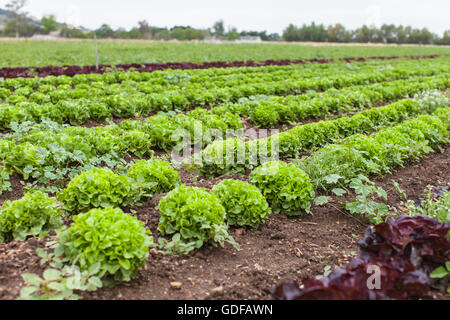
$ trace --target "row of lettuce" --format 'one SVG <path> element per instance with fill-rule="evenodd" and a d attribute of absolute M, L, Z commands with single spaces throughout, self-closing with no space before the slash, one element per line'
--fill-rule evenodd
<path fill-rule="evenodd" d="M 102 74 L 80 74 L 72 77 L 64 76 L 51 76 L 40 78 L 22 78 L 6 79 L 0 78 L 0 88 L 6 89 L 7 96 L 16 90 L 22 88 L 29 88 L 33 91 L 41 91 L 39 87 L 43 86 L 43 92 L 48 91 L 49 86 L 56 88 L 64 84 L 76 89 L 78 85 L 92 85 L 96 87 L 104 87 L 112 85 L 133 83 L 138 87 L 142 84 L 147 84 L 154 88 L 146 88 L 152 92 L 162 92 L 170 88 L 176 88 L 185 87 L 193 84 L 197 85 L 201 84 L 208 88 L 215 86 L 222 87 L 228 87 L 250 81 L 254 82 L 275 81 L 285 80 L 291 78 L 297 78 L 306 79 L 316 77 L 326 77 L 338 73 L 348 73 L 355 70 L 364 71 L 377 71 L 387 63 L 367 62 L 360 62 L 352 64 L 331 63 L 322 65 L 312 64 L 289 66 L 271 66 L 252 68 L 239 67 L 241 68 L 218 69 L 214 68 L 202 70 L 168 70 L 149 73 L 145 72 L 119 72 L 112 70 L 108 73 Z M 413 60 L 400 60 L 390 62 L 388 66 L 403 67 L 417 67 L 417 62 Z M 420 62 L 426 64 L 435 62 L 430 59 L 424 59 Z M 436 63 L 445 62 L 446 58 L 435 59 Z"/>
<path fill-rule="evenodd" d="M 223 118 L 229 118 L 231 114 L 242 117 L 248 117 L 255 126 L 268 128 L 280 123 L 303 121 L 312 118 L 325 116 L 332 113 L 355 110 L 381 103 L 414 95 L 422 91 L 433 89 L 444 89 L 449 87 L 449 79 L 445 74 L 427 77 L 419 77 L 407 80 L 400 80 L 378 83 L 371 85 L 362 85 L 338 90 L 333 88 L 324 92 L 314 92 L 302 95 L 285 97 L 263 96 L 242 99 L 237 103 L 229 103 L 203 111 L 196 109 L 193 113 L 188 111 L 187 116 L 194 116 L 198 120 L 202 120 L 195 116 L 199 114 L 203 115 L 208 114 Z M 86 101 L 82 99 L 78 101 L 64 101 L 55 105 L 51 104 L 41 105 L 33 103 L 24 103 L 19 106 L 0 108 L 0 129 L 6 130 L 11 129 L 13 124 L 29 121 L 40 123 L 46 119 L 62 124 L 67 122 L 73 125 L 85 123 L 89 120 L 104 121 L 112 116 L 111 112 L 118 109 L 109 109 L 107 104 L 93 101 Z M 123 106 L 131 118 L 136 110 L 127 102 Z M 165 116 L 160 119 L 165 119 L 169 115 Z M 139 113 L 144 112 L 140 108 Z"/>
<path fill-rule="evenodd" d="M 275 96 L 261 96 L 241 99 L 239 103 L 231 103 L 216 107 L 211 110 L 215 114 L 221 114 L 231 112 L 242 117 L 248 117 L 255 127 L 272 128 L 278 124 L 295 123 L 348 112 L 352 112 L 400 99 L 414 96 L 422 92 L 435 89 L 444 90 L 450 86 L 447 74 L 429 77 L 417 77 L 406 80 L 398 80 L 378 83 L 370 85 L 362 85 L 339 89 L 330 89 L 324 92 L 313 92 L 306 94 L 283 97 Z"/>
<path fill-rule="evenodd" d="M 364 110 L 351 116 L 346 116 L 333 120 L 321 121 L 297 126 L 289 130 L 266 137 L 248 141 L 238 138 L 215 141 L 207 146 L 202 152 L 196 154 L 185 162 L 197 168 L 204 176 L 211 177 L 237 172 L 243 173 L 247 169 L 251 169 L 268 160 L 278 158 L 283 159 L 296 158 L 303 152 L 309 152 L 352 135 L 373 132 L 381 128 L 393 125 L 415 116 L 430 113 L 442 114 L 444 121 L 448 108 L 448 99 L 439 92 L 427 92 L 414 99 L 405 99 L 385 106 Z"/>
<path fill-rule="evenodd" d="M 72 77 L 81 74 L 100 74 L 109 73 L 113 71 L 130 72 L 158 72 L 161 70 L 190 70 L 195 69 L 220 70 L 224 68 L 230 68 L 232 73 L 234 68 L 238 68 L 242 69 L 246 68 L 260 68 L 270 66 L 285 66 L 294 65 L 327 64 L 338 62 L 344 62 L 348 63 L 374 60 L 423 59 L 431 59 L 440 57 L 440 55 L 430 55 L 414 56 L 410 55 L 408 56 L 378 57 L 351 57 L 336 59 L 316 59 L 316 58 L 304 60 L 300 59 L 290 60 L 266 60 L 257 62 L 252 60 L 244 61 L 234 61 L 230 62 L 222 61 L 211 61 L 199 63 L 185 62 L 151 63 L 137 63 L 109 65 L 102 64 L 97 66 L 93 65 L 87 65 L 83 66 L 77 65 L 52 66 L 36 67 L 8 67 L 0 69 L 0 78 L 11 78 L 61 76 L 65 75 Z M 228 73 L 226 69 L 224 73 Z"/>
<path fill-rule="evenodd" d="M 408 161 L 422 157 L 448 142 L 450 111 L 447 107 L 436 110 L 434 115 L 422 115 L 368 136 L 356 134 L 338 143 L 328 145 L 300 161 L 300 165 L 278 161 L 266 162 L 252 171 L 247 182 L 228 180 L 222 181 L 209 192 L 202 188 L 183 186 L 177 172 L 166 162 L 156 159 L 137 161 L 123 175 L 104 169 L 94 168 L 78 175 L 62 190 L 57 194 L 58 201 L 39 192 L 27 193 L 23 199 L 5 202 L 0 213 L 0 233 L 2 241 L 22 240 L 29 236 L 47 233 L 53 229 L 62 226 L 62 211 L 74 215 L 72 226 L 61 228 L 56 238 L 58 250 L 70 264 L 76 264 L 82 271 L 95 267 L 102 276 L 116 282 L 130 279 L 147 260 L 149 247 L 153 246 L 166 253 L 187 253 L 207 243 L 223 245 L 228 242 L 240 248 L 227 231 L 229 225 L 246 226 L 255 228 L 268 217 L 271 212 L 290 215 L 297 215 L 308 212 L 316 191 L 322 189 L 328 190 L 341 178 L 344 185 L 358 175 L 379 175 L 404 164 Z M 139 220 L 123 212 L 120 208 L 127 208 L 158 193 L 168 192 L 160 201 L 158 207 L 160 214 L 158 229 L 162 237 L 155 243 L 150 233 Z M 330 174 L 338 177 L 334 181 L 330 180 Z M 163 236 L 172 236 L 172 240 L 166 240 Z M 323 181 L 332 182 L 325 185 Z"/>
<path fill-rule="evenodd" d="M 104 122 L 108 118 L 132 118 L 138 115 L 145 116 L 158 112 L 190 110 L 197 107 L 213 106 L 219 104 L 234 103 L 243 98 L 260 95 L 287 95 L 304 93 L 311 90 L 320 91 L 336 88 L 338 89 L 356 85 L 362 85 L 418 77 L 442 75 L 443 84 L 449 79 L 444 76 L 449 73 L 448 63 L 435 63 L 421 68 L 411 66 L 404 69 L 392 69 L 386 68 L 381 71 L 375 72 L 371 71 L 336 75 L 328 77 L 314 77 L 310 79 L 295 79 L 287 78 L 283 81 L 261 82 L 243 81 L 243 84 L 225 88 L 217 87 L 207 88 L 203 86 L 193 89 L 183 87 L 177 91 L 164 89 L 162 93 L 154 93 L 144 90 L 140 91 L 140 87 L 133 82 L 109 87 L 101 83 L 97 85 L 86 85 L 82 88 L 73 89 L 68 85 L 61 85 L 58 89 L 49 87 L 36 92 L 26 86 L 15 90 L 15 94 L 8 96 L 7 89 L 3 89 L 5 103 L 0 106 L 0 129 L 4 130 L 10 128 L 11 122 L 39 121 L 45 117 L 61 123 L 69 123 L 73 125 L 83 124 L 89 120 Z M 267 110 L 262 108 L 253 115 L 256 125 L 270 125 L 271 123 L 258 118 Z M 295 115 L 295 110 L 286 110 L 279 121 L 285 121 L 290 117 Z M 275 113 L 272 105 L 270 115 Z"/>
<path fill-rule="evenodd" d="M 174 90 L 188 86 L 197 86 L 203 83 L 207 88 L 214 87 L 229 87 L 239 84 L 243 81 L 252 81 L 257 82 L 282 80 L 291 77 L 307 79 L 314 77 L 328 76 L 336 72 L 349 72 L 350 70 L 346 64 L 327 64 L 322 66 L 316 65 L 280 67 L 247 68 L 215 69 L 188 71 L 173 70 L 159 71 L 151 73 L 143 72 L 121 72 L 113 71 L 109 73 L 101 74 L 82 74 L 71 77 L 65 76 L 51 76 L 43 78 L 26 78 L 4 79 L 0 83 L 0 88 L 8 89 L 10 94 L 18 90 L 17 93 L 24 92 L 28 94 L 37 91 L 48 91 L 49 87 L 55 90 L 61 86 L 68 86 L 73 89 L 81 88 L 85 88 L 85 85 L 92 85 L 95 87 L 104 87 L 120 85 L 128 85 L 132 82 L 136 87 L 145 88 L 144 92 L 162 92 L 168 90 Z M 366 69 L 371 70 L 376 68 L 376 64 L 368 64 L 362 63 L 356 65 Z M 20 88 L 28 88 L 24 91 Z M 403 62 L 399 65 L 406 65 Z M 28 89 L 33 89 L 30 93 Z"/>
<path fill-rule="evenodd" d="M 190 144 L 206 148 L 202 153 L 194 155 L 194 163 L 198 162 L 199 156 L 202 164 L 200 170 L 204 176 L 215 176 L 252 168 L 261 163 L 260 155 L 267 149 L 267 157 L 295 158 L 300 152 L 308 151 L 356 133 L 372 132 L 382 127 L 397 123 L 419 114 L 431 113 L 439 107 L 444 107 L 448 104 L 446 98 L 437 92 L 419 94 L 414 100 L 408 99 L 386 106 L 365 110 L 352 116 L 298 126 L 265 139 L 259 139 L 245 142 L 240 138 L 215 141 L 227 137 L 231 131 L 236 135 L 243 134 L 241 118 L 230 110 L 219 115 L 210 110 L 198 108 L 186 114 L 170 115 L 157 115 L 142 121 L 124 121 L 117 125 L 90 128 L 82 127 L 63 127 L 55 123 L 46 121 L 40 124 L 27 123 L 15 124 L 13 134 L 4 135 L 0 143 L 0 160 L 7 168 L 20 174 L 26 180 L 32 178 L 38 183 L 47 184 L 51 181 L 61 183 L 79 173 L 95 166 L 106 166 L 115 170 L 125 164 L 124 157 L 130 155 L 139 157 L 152 156 L 155 149 L 170 151 L 176 146 L 179 151 Z M 317 116 L 332 108 L 338 112 L 359 107 L 371 99 L 365 93 L 371 90 L 366 90 L 356 93 L 359 98 L 349 98 L 345 92 L 332 99 L 325 95 L 322 100 L 317 99 L 312 108 L 305 104 L 305 109 Z M 440 87 L 444 85 L 441 79 L 430 79 L 427 82 L 395 85 L 384 87 L 370 95 L 377 101 L 393 99 L 407 92 L 411 94 L 418 92 L 424 87 Z M 245 161 L 231 161 L 225 164 L 206 161 L 231 152 L 234 159 L 241 155 L 240 149 L 244 149 Z M 279 152 L 272 155 L 272 146 Z"/>

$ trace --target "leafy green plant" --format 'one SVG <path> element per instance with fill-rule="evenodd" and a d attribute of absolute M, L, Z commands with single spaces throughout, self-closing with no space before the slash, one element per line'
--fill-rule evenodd
<path fill-rule="evenodd" d="M 64 208 L 71 213 L 78 213 L 87 209 L 111 207 L 126 205 L 134 201 L 133 196 L 137 194 L 133 189 L 133 183 L 128 177 L 119 175 L 109 170 L 105 169 L 94 168 L 89 171 L 84 172 L 78 175 L 68 184 L 67 188 L 59 192 L 57 196 L 64 204 Z"/>
<path fill-rule="evenodd" d="M 428 186 L 425 194 L 425 198 L 421 199 L 416 203 L 410 200 L 406 202 L 406 207 L 410 216 L 423 215 L 438 219 L 441 223 L 442 222 L 450 221 L 450 191 L 445 191 L 437 198 L 433 192 L 433 186 Z"/>
<path fill-rule="evenodd" d="M 36 274 L 28 273 L 23 274 L 22 276 L 27 285 L 21 289 L 20 295 L 18 300 L 77 300 L 82 298 L 74 292 L 76 291 L 94 291 L 103 286 L 103 285 L 99 277 L 92 273 L 96 266 L 96 265 L 89 271 L 80 272 L 76 266 L 64 266 L 62 270 L 49 268 L 44 271 L 42 278 Z"/>
<path fill-rule="evenodd" d="M 213 187 L 210 193 L 219 199 L 226 211 L 226 220 L 230 225 L 241 226 L 248 226 L 256 229 L 260 223 L 265 221 L 270 214 L 271 210 L 265 198 L 257 187 L 242 181 L 236 180 L 226 179 Z"/>
<path fill-rule="evenodd" d="M 425 109 L 430 113 L 434 112 L 436 109 L 440 108 L 444 108 L 448 107 L 449 102 L 446 96 L 439 91 L 437 90 L 428 90 L 430 91 L 425 91 L 414 95 L 414 100 L 418 101 L 420 103 L 421 107 Z"/>
<path fill-rule="evenodd" d="M 372 200 L 377 196 L 387 201 L 387 194 L 385 190 L 380 187 L 377 187 L 374 182 L 363 176 L 359 176 L 352 179 L 348 187 L 352 188 L 357 195 L 354 202 L 346 203 L 344 208 L 352 214 L 357 214 L 368 217 L 369 221 L 375 224 L 383 222 L 388 211 L 388 206 L 383 203 Z"/>
<path fill-rule="evenodd" d="M 324 271 L 323 275 L 319 275 L 314 278 L 319 279 L 320 279 L 324 277 L 327 277 L 332 271 L 332 270 L 331 266 L 327 265 L 326 265 L 323 270 Z"/>
<path fill-rule="evenodd" d="M 33 193 L 26 193 L 23 198 L 15 201 L 6 201 L 3 205 L 0 211 L 0 242 L 8 242 L 14 240 L 24 241 L 29 236 L 43 236 L 62 225 L 62 211 L 55 198 L 51 198 L 40 192 Z"/>
<path fill-rule="evenodd" d="M 447 125 L 447 128 L 450 128 L 450 108 L 438 108 L 433 114 L 441 119 L 441 121 Z"/>
<path fill-rule="evenodd" d="M 200 153 L 194 154 L 193 159 L 189 159 L 190 163 L 193 167 L 198 166 L 202 175 L 209 178 L 215 176 L 228 174 L 234 172 L 244 173 L 247 159 L 246 145 L 241 139 L 227 139 L 225 140 L 217 140 L 209 145 Z"/>
<path fill-rule="evenodd" d="M 431 278 L 439 279 L 443 279 L 447 277 L 450 277 L 450 261 L 447 261 L 444 266 L 441 266 L 434 270 L 430 275 Z M 450 285 L 448 285 L 446 290 L 447 294 L 450 294 Z"/>
<path fill-rule="evenodd" d="M 293 164 L 287 164 L 281 161 L 270 161 L 253 170 L 249 178 L 251 183 L 258 187 L 266 198 L 274 213 L 280 213 L 288 215 L 300 215 L 303 210 L 309 213 L 311 202 L 315 196 L 315 192 L 308 176 L 305 172 Z"/>
<path fill-rule="evenodd" d="M 365 176 L 359 174 L 356 178 L 352 178 L 348 183 L 344 183 L 344 178 L 337 174 L 331 174 L 324 177 L 323 182 L 335 188 L 330 188 L 332 193 L 339 197 L 351 193 L 348 188 L 352 189 L 356 195 L 352 202 L 346 202 L 338 201 L 339 204 L 352 214 L 357 214 L 368 219 L 372 223 L 377 224 L 384 221 L 389 208 L 386 204 L 374 201 L 377 198 L 381 198 L 387 201 L 387 192 L 382 188 L 377 186 Z M 333 199 L 329 196 L 320 196 L 315 199 L 315 204 L 320 206 L 326 204 Z"/>
<path fill-rule="evenodd" d="M 11 184 L 9 180 L 10 176 L 8 171 L 5 167 L 0 165 L 0 195 L 5 191 L 11 191 Z"/>
<path fill-rule="evenodd" d="M 165 193 L 181 185 L 181 181 L 179 173 L 167 162 L 156 158 L 149 160 L 142 160 L 135 163 L 128 169 L 128 175 L 137 185 L 144 197 L 150 197 L 156 194 Z"/>
<path fill-rule="evenodd" d="M 136 218 L 129 215 L 117 208 L 106 208 L 91 210 L 73 217 L 73 224 L 59 233 L 56 240 L 70 263 L 79 266 L 82 272 L 94 267 L 100 271 L 104 271 L 105 281 L 112 281 L 112 283 L 119 281 L 129 281 L 137 272 L 139 267 L 143 266 L 147 260 L 149 247 L 153 245 L 153 239 L 150 231 L 145 229 L 144 224 Z"/>
<path fill-rule="evenodd" d="M 260 105 L 251 110 L 250 118 L 254 125 L 258 127 L 270 128 L 279 122 L 280 116 L 275 106 L 268 104 L 260 104 Z"/>
<path fill-rule="evenodd" d="M 226 212 L 219 199 L 208 193 L 205 188 L 187 187 L 182 185 L 168 193 L 165 197 L 161 199 L 157 208 L 160 212 L 160 218 L 158 229 L 162 235 L 173 235 L 172 244 L 160 238 L 161 245 L 170 247 L 173 252 L 178 253 L 186 253 L 200 247 L 205 243 L 209 243 L 215 246 L 218 242 L 222 247 L 225 241 L 229 242 L 237 248 L 240 247 L 228 233 L 225 221 Z M 186 246 L 177 246 L 176 243 L 189 244 Z"/>
<path fill-rule="evenodd" d="M 42 278 L 36 274 L 29 273 L 21 274 L 26 284 L 21 290 L 18 300 L 77 300 L 82 298 L 75 292 L 84 291 L 94 291 L 103 286 L 101 279 L 105 272 L 100 270 L 101 263 L 95 263 L 87 271 L 80 271 L 79 267 L 75 265 L 70 265 L 66 264 L 67 258 L 61 256 L 64 250 L 61 246 L 58 250 L 52 250 L 55 246 L 55 242 L 51 241 L 46 244 L 51 249 L 48 252 L 41 248 L 37 248 L 37 254 L 41 257 L 40 266 L 47 265 L 51 266 L 43 272 Z"/>

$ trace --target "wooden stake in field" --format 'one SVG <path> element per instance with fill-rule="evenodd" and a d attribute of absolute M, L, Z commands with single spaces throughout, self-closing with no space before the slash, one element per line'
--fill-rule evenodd
<path fill-rule="evenodd" d="M 96 33 L 94 30 L 94 40 L 95 54 L 96 64 L 95 62 L 96 68 L 97 71 L 98 69 L 98 51 L 97 40 Z"/>

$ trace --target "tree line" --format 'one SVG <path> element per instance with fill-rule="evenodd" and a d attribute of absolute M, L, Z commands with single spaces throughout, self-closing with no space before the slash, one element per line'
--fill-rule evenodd
<path fill-rule="evenodd" d="M 429 44 L 450 45 L 450 30 L 445 31 L 442 38 L 425 28 L 419 29 L 408 26 L 389 24 L 383 24 L 380 28 L 365 25 L 354 30 L 349 30 L 339 23 L 327 26 L 313 22 L 309 25 L 305 24 L 299 27 L 291 23 L 280 35 L 276 33 L 267 33 L 267 31 L 239 31 L 234 27 L 225 28 L 223 20 L 217 21 L 211 28 L 199 29 L 188 26 L 175 26 L 171 28 L 164 28 L 150 25 L 146 20 L 141 21 L 134 27 L 128 30 L 122 28 L 114 29 L 105 23 L 99 28 L 93 31 L 58 23 L 54 15 L 49 15 L 42 17 L 39 24 L 29 18 L 28 13 L 23 10 L 28 0 L 11 0 L 6 6 L 10 15 L 0 35 L 8 37 L 30 37 L 36 34 L 46 34 L 55 33 L 61 37 L 91 39 L 95 36 L 100 39 L 112 38 L 117 39 L 188 40 L 204 40 L 212 37 L 219 40 L 236 40 L 244 36 L 252 36 L 259 37 L 264 41 L 332 42 L 345 43 L 353 42 L 368 43 L 417 44 Z"/>
<path fill-rule="evenodd" d="M 336 42 L 347 43 L 351 42 L 368 43 L 368 42 L 375 43 L 410 44 L 441 44 L 450 45 L 450 30 L 445 31 L 442 38 L 431 32 L 426 28 L 419 29 L 408 26 L 389 24 L 384 24 L 380 27 L 363 25 L 363 26 L 354 30 L 348 30 L 343 25 L 338 23 L 334 25 L 326 26 L 322 24 L 315 24 L 313 21 L 310 25 L 304 24 L 300 27 L 291 24 L 283 31 L 282 38 L 286 41 L 302 41 L 325 42 Z"/>

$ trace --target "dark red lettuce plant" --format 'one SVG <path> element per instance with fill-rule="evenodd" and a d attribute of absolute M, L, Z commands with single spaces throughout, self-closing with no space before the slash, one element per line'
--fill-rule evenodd
<path fill-rule="evenodd" d="M 429 274 L 438 267 L 450 260 L 450 222 L 440 223 L 435 219 L 424 216 L 418 216 L 412 217 L 403 215 L 388 222 L 368 227 L 364 238 L 359 241 L 360 254 L 343 269 L 337 269 L 327 276 L 319 279 L 311 278 L 304 279 L 301 286 L 297 281 L 290 281 L 279 284 L 272 292 L 273 299 L 286 300 L 342 300 L 417 299 L 427 295 L 431 287 L 438 288 L 446 284 L 440 279 L 430 279 Z M 379 285 L 373 282 L 374 269 L 379 270 Z"/>

